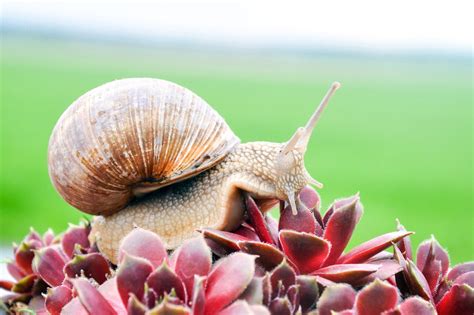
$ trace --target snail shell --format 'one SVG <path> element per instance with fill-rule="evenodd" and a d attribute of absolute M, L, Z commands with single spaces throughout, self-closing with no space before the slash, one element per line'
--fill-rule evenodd
<path fill-rule="evenodd" d="M 202 99 L 188 89 L 167 81 L 148 78 L 134 78 L 114 81 L 95 88 L 79 98 L 66 110 L 57 123 L 50 138 L 48 159 L 50 176 L 56 189 L 69 204 L 86 213 L 97 215 L 109 215 L 123 208 L 135 197 L 193 176 L 210 168 L 219 162 L 240 142 L 221 116 Z"/>

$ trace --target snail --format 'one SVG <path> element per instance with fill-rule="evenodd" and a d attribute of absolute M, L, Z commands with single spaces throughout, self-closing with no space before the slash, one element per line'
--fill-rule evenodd
<path fill-rule="evenodd" d="M 330 98 L 340 85 L 334 82 L 319 106 L 304 127 L 298 129 L 287 143 L 258 142 L 242 143 L 218 113 L 201 98 L 186 88 L 164 80 L 148 78 L 132 78 L 109 82 L 86 93 L 73 102 L 62 115 L 55 126 L 49 141 L 48 154 L 49 175 L 55 188 L 66 202 L 83 212 L 94 215 L 91 234 L 100 250 L 112 261 L 117 261 L 120 240 L 136 226 L 155 232 L 163 239 L 168 249 L 176 248 L 185 240 L 196 235 L 197 230 L 206 227 L 223 230 L 233 230 L 242 223 L 244 212 L 243 193 L 247 193 L 261 203 L 262 211 L 268 210 L 280 200 L 286 200 L 296 212 L 299 191 L 309 183 L 320 189 L 321 184 L 310 176 L 304 165 L 304 154 L 314 127 Z"/>

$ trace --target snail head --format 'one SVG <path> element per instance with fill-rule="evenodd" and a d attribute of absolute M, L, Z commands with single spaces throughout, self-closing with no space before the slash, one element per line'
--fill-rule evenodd
<path fill-rule="evenodd" d="M 281 199 L 285 199 L 289 202 L 294 213 L 296 213 L 298 197 L 299 191 L 304 187 L 309 184 L 313 185 L 317 188 L 322 188 L 323 185 L 312 177 L 307 171 L 304 164 L 304 156 L 311 136 L 315 126 L 333 94 L 340 86 L 339 82 L 334 82 L 317 108 L 304 127 L 299 127 L 288 142 L 284 143 L 274 162 L 277 179 L 276 185 L 277 193 Z"/>

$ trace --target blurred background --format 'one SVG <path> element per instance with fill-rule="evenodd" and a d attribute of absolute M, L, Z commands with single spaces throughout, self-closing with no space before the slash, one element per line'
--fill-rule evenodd
<path fill-rule="evenodd" d="M 416 232 L 412 239 L 416 245 L 433 234 L 447 248 L 454 263 L 474 259 L 472 140 L 473 107 L 471 2 L 398 1 L 394 3 L 364 0 L 344 3 L 339 1 L 291 1 L 277 3 L 268 1 L 75 1 L 39 1 L 3 1 L 1 9 L 1 187 L 0 246 L 6 246 L 21 239 L 31 226 L 43 233 L 50 226 L 57 232 L 64 230 L 69 222 L 76 223 L 84 215 L 66 204 L 51 186 L 47 170 L 47 146 L 50 133 L 61 113 L 80 95 L 104 82 L 127 77 L 153 77 L 173 81 L 189 88 L 209 102 L 226 120 L 243 142 L 258 140 L 284 142 L 306 121 L 332 81 L 337 80 L 343 84 L 321 120 L 306 155 L 306 165 L 311 174 L 326 185 L 320 192 L 324 210 L 334 199 L 359 192 L 366 211 L 352 239 L 352 245 L 395 229 L 397 217 L 408 229 Z"/>

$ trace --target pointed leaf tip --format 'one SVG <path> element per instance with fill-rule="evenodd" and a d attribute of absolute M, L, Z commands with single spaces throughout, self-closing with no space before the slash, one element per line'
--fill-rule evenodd
<path fill-rule="evenodd" d="M 245 203 L 246 207 L 250 220 L 252 226 L 259 237 L 261 241 L 266 242 L 270 244 L 274 243 L 269 230 L 266 222 L 264 216 L 253 199 L 249 194 L 245 194 Z"/>
<path fill-rule="evenodd" d="M 417 267 L 426 275 L 430 278 L 434 278 L 435 275 L 433 273 L 437 268 L 432 264 L 436 264 L 435 261 L 439 261 L 440 266 L 441 270 L 440 278 L 444 277 L 448 270 L 450 262 L 448 254 L 445 249 L 441 247 L 437 240 L 432 235 L 431 239 L 425 241 L 420 244 L 417 250 Z"/>
<path fill-rule="evenodd" d="M 100 284 L 104 283 L 107 279 L 108 275 L 111 273 L 108 261 L 105 258 L 102 254 L 96 253 L 89 253 L 91 254 L 79 255 L 75 255 L 73 259 L 64 266 L 64 271 L 69 277 L 73 278 L 79 276 L 82 274 L 88 278 L 93 278 L 96 282 Z"/>
<path fill-rule="evenodd" d="M 153 289 L 159 299 L 163 298 L 166 294 L 170 294 L 174 290 L 176 296 L 183 302 L 187 301 L 186 291 L 183 283 L 180 278 L 176 275 L 174 271 L 170 269 L 166 262 L 163 262 L 161 266 L 159 267 L 148 276 L 146 282 L 149 288 Z"/>
<path fill-rule="evenodd" d="M 336 262 L 344 250 L 352 236 L 353 232 L 363 213 L 363 207 L 359 200 L 358 196 L 353 196 L 334 203 L 333 212 L 326 224 L 324 231 L 323 238 L 327 240 L 331 243 L 331 250 L 327 259 L 324 264 L 327 266 Z"/>

